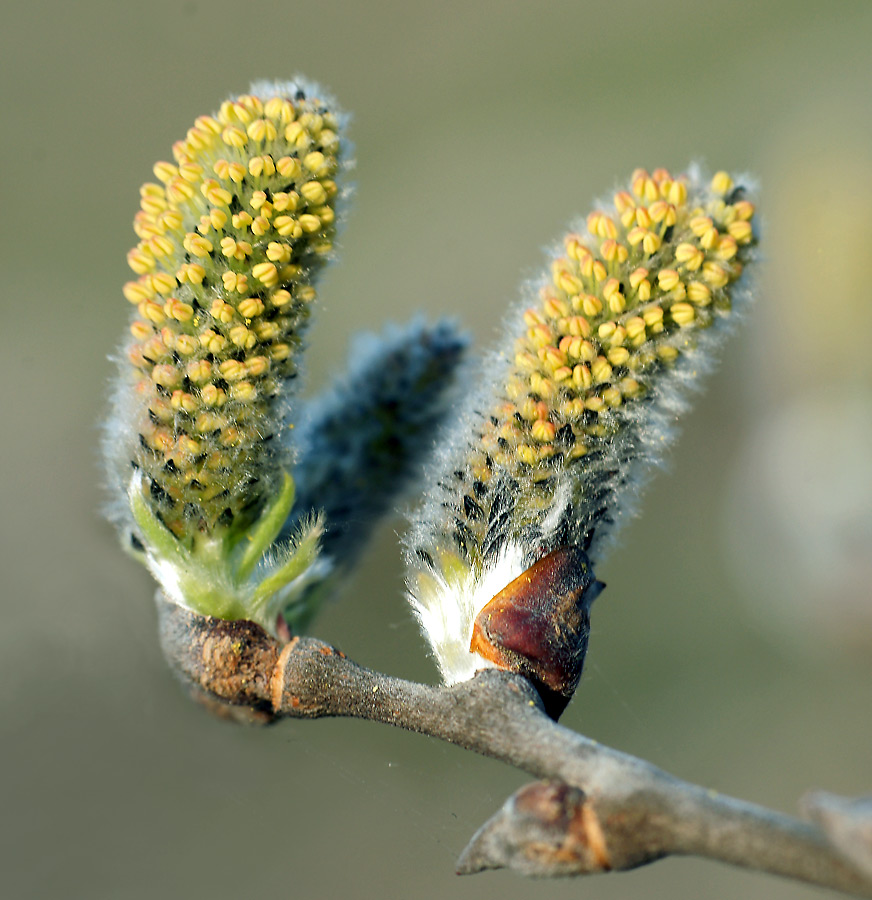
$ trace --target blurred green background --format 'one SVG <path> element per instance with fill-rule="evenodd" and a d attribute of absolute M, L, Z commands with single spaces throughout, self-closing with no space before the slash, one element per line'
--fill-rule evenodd
<path fill-rule="evenodd" d="M 525 778 L 507 768 L 423 738 L 355 721 L 285 723 L 263 731 L 216 722 L 183 696 L 159 657 L 149 576 L 121 553 L 100 514 L 99 425 L 113 368 L 107 358 L 124 335 L 130 306 L 121 295 L 140 184 L 196 117 L 257 78 L 305 74 L 329 87 L 354 115 L 357 196 L 311 337 L 310 384 L 316 387 L 339 368 L 351 333 L 424 310 L 461 316 L 484 346 L 497 335 L 504 309 L 566 223 L 638 166 L 681 168 L 692 160 L 757 175 L 765 230 L 757 301 L 645 499 L 643 511 L 597 574 L 610 585 L 596 605 L 588 669 L 565 724 L 694 781 L 788 811 L 810 786 L 858 794 L 872 782 L 872 473 L 872 304 L 868 263 L 872 183 L 872 3 L 862 0 L 529 2 L 166 2 L 34 2 L 6 6 L 0 48 L 3 92 L 0 179 L 0 380 L 3 409 L 2 626 L 0 630 L 0 863 L 4 896 L 82 898 L 392 897 L 806 898 L 823 892 L 698 861 L 670 860 L 637 872 L 585 881 L 528 882 L 500 872 L 458 880 L 453 862 L 471 834 Z M 405 677 L 436 678 L 403 599 L 396 519 L 380 529 L 365 565 L 315 627 L 359 661 Z"/>

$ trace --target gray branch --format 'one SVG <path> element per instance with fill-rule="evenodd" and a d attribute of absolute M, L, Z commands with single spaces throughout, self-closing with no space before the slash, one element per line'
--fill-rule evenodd
<path fill-rule="evenodd" d="M 859 896 L 872 897 L 872 874 L 855 858 L 830 841 L 827 829 L 687 783 L 642 760 L 604 746 L 557 724 L 546 715 L 539 695 L 527 679 L 490 668 L 466 682 L 448 687 L 433 687 L 395 678 L 361 667 L 319 639 L 295 637 L 283 645 L 250 621 L 232 622 L 198 616 L 158 598 L 161 639 L 166 658 L 199 699 L 223 714 L 262 722 L 287 717 L 348 716 L 376 721 L 435 737 L 504 762 L 545 781 L 524 787 L 477 833 L 459 861 L 459 872 L 468 873 L 505 866 L 530 875 L 566 875 L 634 868 L 669 855 L 695 855 L 816 884 Z"/>

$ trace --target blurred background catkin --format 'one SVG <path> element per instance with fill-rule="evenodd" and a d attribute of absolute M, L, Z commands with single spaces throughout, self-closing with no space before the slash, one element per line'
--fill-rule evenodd
<path fill-rule="evenodd" d="M 310 387 L 320 386 L 342 363 L 351 333 L 424 311 L 462 316 L 482 348 L 491 345 L 520 281 L 543 266 L 542 249 L 637 166 L 682 169 L 691 159 L 759 177 L 763 264 L 754 308 L 730 343 L 634 523 L 597 573 L 609 586 L 596 604 L 586 677 L 564 720 L 569 726 L 708 786 L 789 811 L 808 786 L 853 793 L 869 790 L 872 753 L 872 315 L 868 262 L 872 159 L 872 3 L 846 0 L 551 2 L 248 2 L 31 2 L 6 9 L 0 51 L 3 90 L 0 180 L 0 379 L 3 410 L 0 671 L 0 859 L 6 897 L 221 899 L 265 895 L 444 898 L 534 897 L 811 898 L 823 892 L 696 861 L 671 860 L 635 873 L 586 882 L 527 882 L 501 873 L 457 880 L 452 863 L 470 835 L 524 779 L 519 773 L 432 741 L 362 722 L 287 723 L 252 731 L 213 720 L 183 696 L 159 658 L 149 575 L 120 553 L 111 527 L 100 519 L 99 424 L 130 307 L 121 294 L 140 185 L 195 119 L 256 79 L 304 74 L 328 87 L 353 115 L 357 193 L 340 242 L 341 260 L 324 278 L 306 365 Z M 362 663 L 417 680 L 437 678 L 403 598 L 397 519 L 382 527 L 358 574 L 313 629 Z"/>

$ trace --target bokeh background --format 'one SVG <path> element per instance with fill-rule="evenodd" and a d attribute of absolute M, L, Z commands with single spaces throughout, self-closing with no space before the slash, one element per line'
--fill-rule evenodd
<path fill-rule="evenodd" d="M 423 311 L 461 316 L 484 347 L 496 336 L 504 309 L 566 223 L 639 165 L 680 169 L 692 160 L 757 175 L 765 230 L 757 304 L 730 345 L 621 545 L 597 570 L 610 587 L 596 605 L 589 668 L 565 724 L 708 786 L 789 811 L 810 786 L 858 794 L 872 783 L 872 375 L 869 249 L 872 172 L 872 5 L 866 0 L 720 0 L 341 2 L 11 1 L 3 13 L 0 192 L 0 329 L 2 623 L 0 633 L 0 856 L 4 896 L 17 898 L 472 897 L 812 898 L 824 892 L 699 861 L 669 860 L 634 873 L 585 881 L 529 882 L 500 872 L 459 880 L 453 862 L 471 834 L 525 778 L 505 767 L 423 738 L 355 721 L 288 722 L 263 731 L 216 722 L 182 695 L 159 657 L 149 576 L 121 553 L 100 514 L 99 424 L 113 368 L 108 359 L 125 330 L 130 307 L 121 295 L 140 184 L 194 119 L 255 79 L 304 73 L 328 86 L 354 114 L 358 186 L 338 265 L 329 272 L 311 339 L 310 384 L 317 387 L 339 368 L 351 333 Z M 317 623 L 317 632 L 363 663 L 418 680 L 436 677 L 402 597 L 397 518 L 379 528 L 364 566 Z"/>

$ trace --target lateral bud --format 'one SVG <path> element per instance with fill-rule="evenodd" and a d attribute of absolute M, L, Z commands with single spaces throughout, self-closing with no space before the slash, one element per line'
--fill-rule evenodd
<path fill-rule="evenodd" d="M 539 560 L 495 595 L 483 608 L 474 621 L 470 650 L 502 669 L 514 672 L 531 679 L 541 693 L 547 712 L 556 720 L 563 711 L 579 684 L 588 642 L 590 605 L 606 585 L 595 579 L 589 559 L 579 547 L 569 546 L 554 550 Z"/>

